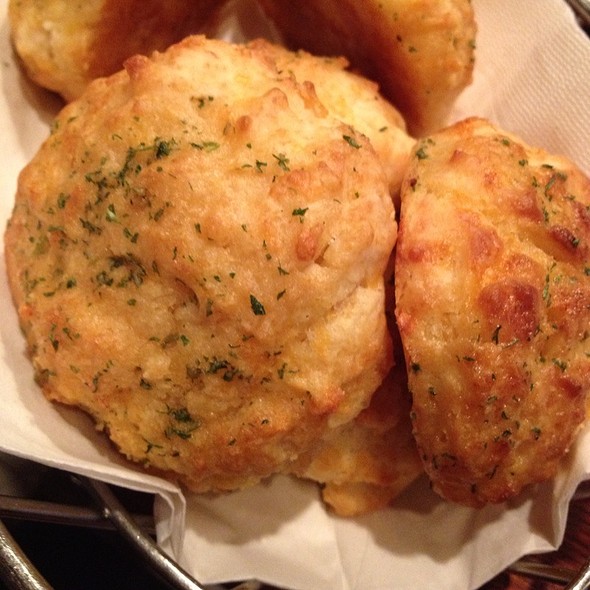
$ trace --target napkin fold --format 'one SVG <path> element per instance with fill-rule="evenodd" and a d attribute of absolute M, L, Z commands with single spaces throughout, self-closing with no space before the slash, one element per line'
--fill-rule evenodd
<path fill-rule="evenodd" d="M 6 282 L 2 250 L 0 246 L 0 399 L 0 451 L 156 495 L 155 513 L 159 543 L 203 583 L 256 578 L 292 590 L 356 590 L 475 589 L 523 554 L 554 549 L 562 540 L 569 501 L 579 482 L 590 477 L 590 431 L 584 430 L 559 476 L 509 503 L 477 510 L 452 505 L 436 498 L 423 478 L 405 492 L 391 509 L 355 519 L 340 519 L 325 511 L 315 485 L 280 476 L 249 490 L 217 497 L 186 495 L 176 486 L 125 462 L 93 427 L 89 419 L 74 411 L 47 403 L 36 386 Z M 531 143 L 568 156 L 590 175 L 590 42 L 577 26 L 572 11 L 560 0 L 472 0 L 479 26 L 475 80 L 456 102 L 450 122 L 472 115 L 484 116 Z M 48 134 L 50 121 L 60 106 L 59 99 L 32 86 L 22 75 L 10 48 L 6 0 L 0 0 L 0 49 L 3 59 L 0 77 L 3 167 L 0 171 L 0 224 L 4 225 L 10 214 L 18 174 Z M 249 0 L 234 3 L 218 34 L 237 40 L 273 32 Z"/>

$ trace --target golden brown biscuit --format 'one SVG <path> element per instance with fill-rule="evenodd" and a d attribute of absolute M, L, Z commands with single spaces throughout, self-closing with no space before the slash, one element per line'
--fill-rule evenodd
<path fill-rule="evenodd" d="M 443 124 L 456 97 L 471 81 L 474 59 L 476 27 L 473 11 L 470 0 L 386 0 L 322 0 L 297 4 L 296 8 L 287 0 L 261 0 L 261 4 L 283 35 L 289 46 L 296 49 L 302 48 L 319 55 L 345 55 L 353 66 L 378 83 L 382 92 L 404 115 L 411 133 L 418 136 L 435 130 Z"/>
<path fill-rule="evenodd" d="M 198 32 L 223 2 L 219 0 L 200 0 L 190 2 L 186 0 L 86 0 L 82 2 L 71 2 L 67 0 L 9 0 L 9 19 L 14 47 L 31 79 L 41 86 L 59 93 L 68 101 L 79 96 L 90 81 L 98 77 L 111 74 L 121 69 L 124 60 L 137 53 L 147 54 L 155 50 L 162 50 L 190 33 Z"/>
<path fill-rule="evenodd" d="M 284 471 L 303 452 L 364 409 L 392 363 L 384 309 L 383 273 L 396 237 L 395 217 L 384 169 L 366 137 L 331 115 L 306 84 L 278 73 L 272 48 L 237 46 L 193 36 L 160 55 L 128 59 L 124 72 L 93 82 L 83 97 L 67 106 L 56 119 L 52 134 L 20 176 L 15 208 L 4 238 L 10 282 L 39 382 L 48 398 L 86 409 L 127 457 L 177 477 L 195 491 L 235 489 L 278 471 Z"/>
<path fill-rule="evenodd" d="M 585 419 L 590 382 L 590 180 L 569 161 L 531 146 L 483 120 L 469 119 L 419 142 L 404 182 L 396 268 L 397 318 L 406 356 L 413 401 L 414 431 L 425 467 L 437 492 L 449 499 L 471 505 L 503 501 L 519 493 L 524 486 L 552 477 Z"/>

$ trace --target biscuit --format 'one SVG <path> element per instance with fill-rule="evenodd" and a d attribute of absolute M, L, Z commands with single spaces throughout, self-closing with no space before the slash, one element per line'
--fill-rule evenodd
<path fill-rule="evenodd" d="M 305 49 L 316 55 L 345 55 L 354 67 L 379 84 L 382 93 L 401 111 L 412 135 L 421 136 L 437 129 L 444 124 L 456 97 L 471 81 L 474 67 L 476 27 L 474 12 L 470 0 L 447 0 L 443 2 L 432 0 L 324 0 L 299 3 L 295 11 L 288 0 L 261 0 L 261 4 L 291 49 Z"/>
<path fill-rule="evenodd" d="M 68 101 L 80 96 L 89 82 L 98 77 L 109 75 L 121 69 L 125 59 L 137 53 L 145 54 L 164 49 L 189 34 L 198 32 L 211 20 L 222 2 L 218 0 L 201 0 L 189 2 L 185 0 L 86 0 L 82 2 L 71 2 L 67 0 L 9 0 L 8 14 L 13 45 L 29 77 L 40 86 L 59 93 Z"/>
<path fill-rule="evenodd" d="M 15 206 L 4 237 L 9 281 L 39 383 L 49 400 L 80 407 L 90 414 L 127 458 L 180 481 L 196 492 L 231 490 L 255 483 L 275 472 L 288 472 L 295 459 L 364 410 L 392 364 L 390 339 L 385 321 L 383 274 L 396 238 L 396 222 L 387 176 L 367 137 L 332 115 L 307 84 L 278 71 L 271 45 L 242 46 L 192 36 L 163 53 L 130 58 L 122 72 L 92 82 L 82 97 L 66 106 L 55 120 L 51 135 L 19 177 Z"/>
<path fill-rule="evenodd" d="M 413 428 L 423 463 L 436 491 L 448 499 L 474 506 L 511 499 L 528 485 L 552 478 L 585 420 L 590 381 L 590 181 L 572 162 L 534 147 L 486 121 L 470 118 L 419 142 L 403 183 L 400 225 L 396 259 L 396 313 L 408 368 L 409 387 L 413 396 Z"/>

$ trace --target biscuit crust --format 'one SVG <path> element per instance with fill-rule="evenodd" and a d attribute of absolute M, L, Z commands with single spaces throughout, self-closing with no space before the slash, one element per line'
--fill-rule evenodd
<path fill-rule="evenodd" d="M 472 505 L 504 501 L 519 493 L 525 486 L 552 477 L 585 420 L 590 381 L 590 180 L 569 161 L 527 145 L 520 139 L 480 119 L 469 119 L 419 142 L 403 185 L 400 227 L 396 263 L 396 313 L 408 367 L 414 430 L 422 460 L 436 491 L 448 499 Z"/>
<path fill-rule="evenodd" d="M 391 365 L 391 346 L 385 319 L 383 274 L 396 238 L 395 215 L 384 170 L 367 137 L 331 115 L 308 85 L 278 71 L 271 46 L 239 46 L 192 36 L 163 53 L 129 59 L 121 73 L 93 82 L 83 97 L 65 107 L 53 125 L 52 134 L 20 176 L 14 211 L 4 237 L 9 280 L 38 379 L 47 398 L 86 409 L 126 457 L 179 480 L 195 491 L 228 490 L 255 483 L 274 472 L 286 471 L 302 452 L 363 411 Z"/>
<path fill-rule="evenodd" d="M 316 56 L 302 50 L 290 51 L 279 45 L 273 45 L 273 56 L 282 74 L 291 73 L 296 79 L 313 85 L 313 89 L 309 88 L 335 117 L 346 122 L 369 138 L 373 147 L 379 156 L 386 172 L 390 191 L 397 207 L 399 204 L 399 192 L 402 180 L 415 140 L 408 134 L 405 120 L 397 109 L 382 96 L 376 83 L 350 70 L 348 61 L 343 57 L 328 57 Z M 261 45 L 268 53 L 268 43 L 262 40 L 256 40 L 251 43 L 252 48 Z"/>

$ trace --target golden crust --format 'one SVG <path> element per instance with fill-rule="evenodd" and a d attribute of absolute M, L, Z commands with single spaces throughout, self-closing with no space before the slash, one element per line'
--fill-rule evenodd
<path fill-rule="evenodd" d="M 145 54 L 164 49 L 188 34 L 198 32 L 212 18 L 221 4 L 220 0 L 201 0 L 190 2 L 183 0 L 86 0 L 82 3 L 65 0 L 9 0 L 8 12 L 13 44 L 31 79 L 38 84 L 62 95 L 67 101 L 77 98 L 92 79 L 111 74 L 121 69 L 124 60 L 137 53 Z"/>
<path fill-rule="evenodd" d="M 261 0 L 261 4 L 281 32 L 290 48 L 302 48 L 319 55 L 345 55 L 353 66 L 378 83 L 382 92 L 403 114 L 413 135 L 420 136 L 442 126 L 456 97 L 471 82 L 474 62 L 476 27 L 473 9 L 469 0 L 388 0 L 327 0 L 299 3 L 295 11 L 288 0 Z"/>
<path fill-rule="evenodd" d="M 590 382 L 590 181 L 571 162 L 536 148 L 480 119 L 469 119 L 420 142 L 404 181 L 396 267 L 397 318 L 409 370 L 409 386 L 413 394 L 414 431 L 425 467 L 437 491 L 446 498 L 471 505 L 507 500 L 528 485 L 552 477 L 585 418 Z"/>
<path fill-rule="evenodd" d="M 397 109 L 382 96 L 376 83 L 350 71 L 348 61 L 342 57 L 326 57 L 314 56 L 302 50 L 295 52 L 289 51 L 278 45 L 274 45 L 273 57 L 279 70 L 284 74 L 290 73 L 301 82 L 314 85 L 311 90 L 328 109 L 333 116 L 344 121 L 367 136 L 382 162 L 388 179 L 390 190 L 395 202 L 399 205 L 399 192 L 401 183 L 415 140 L 407 134 L 405 121 Z M 250 45 L 255 47 L 260 43 L 264 49 L 268 44 L 263 41 L 255 41 Z"/>
<path fill-rule="evenodd" d="M 394 211 L 382 165 L 366 137 L 332 116 L 306 84 L 278 73 L 271 45 L 239 46 L 192 36 L 162 54 L 127 60 L 124 72 L 93 82 L 83 97 L 67 106 L 57 117 L 52 134 L 19 177 L 15 208 L 5 235 L 8 276 L 39 381 L 48 399 L 79 406 L 91 414 L 128 458 L 177 477 L 195 491 L 232 489 L 254 483 L 276 471 L 285 471 L 300 454 L 363 411 L 391 364 L 391 347 L 385 319 L 383 273 L 396 237 Z"/>

